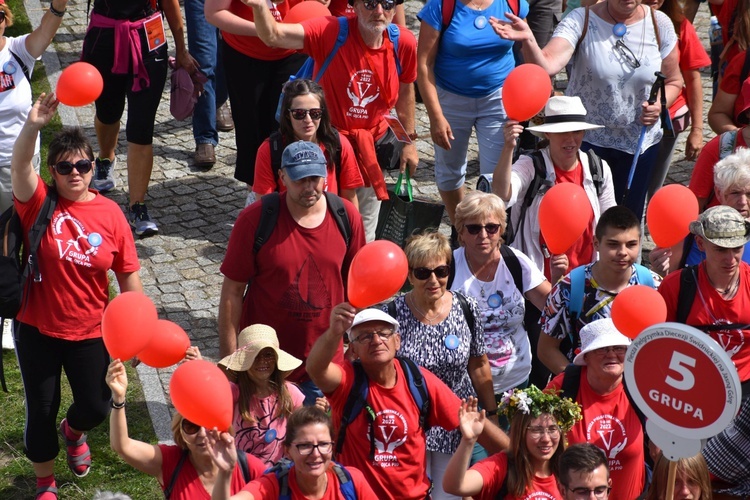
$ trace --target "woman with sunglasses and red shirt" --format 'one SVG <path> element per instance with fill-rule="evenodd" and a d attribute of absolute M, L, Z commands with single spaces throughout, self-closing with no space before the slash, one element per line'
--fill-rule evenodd
<path fill-rule="evenodd" d="M 206 429 L 188 420 L 178 413 L 174 415 L 171 426 L 175 445 L 154 445 L 129 438 L 125 410 L 128 381 L 125 367 L 120 360 L 116 358 L 109 366 L 106 376 L 106 381 L 112 393 L 112 411 L 110 415 L 110 444 L 114 451 L 130 465 L 140 471 L 156 478 L 164 492 L 167 499 L 178 500 L 210 499 L 219 473 L 219 468 L 212 459 L 207 445 L 208 438 Z M 248 474 L 251 480 L 260 477 L 265 469 L 264 463 L 254 456 L 247 454 L 247 466 L 244 473 L 239 462 L 235 463 L 231 474 L 230 488 L 233 493 L 239 492 L 246 483 L 244 474 Z M 196 347 L 190 347 L 186 353 L 186 359 L 198 359 L 201 355 Z"/>
<path fill-rule="evenodd" d="M 86 476 L 91 466 L 91 455 L 84 433 L 102 423 L 110 409 L 110 392 L 104 380 L 110 358 L 102 339 L 101 320 L 109 299 L 108 271 L 113 270 L 121 291 L 142 291 L 137 254 L 129 225 L 117 204 L 91 189 L 93 152 L 81 129 L 68 129 L 59 133 L 49 145 L 48 166 L 53 186 L 48 186 L 34 170 L 32 162 L 36 141 L 40 131 L 52 118 L 58 105 L 55 96 L 42 94 L 32 108 L 15 144 L 11 164 L 11 176 L 15 207 L 20 217 L 24 233 L 24 247 L 29 248 L 28 234 L 43 206 L 47 195 L 58 201 L 41 239 L 35 258 L 38 267 L 26 281 L 21 309 L 16 318 L 14 340 L 24 387 L 26 405 L 25 454 L 32 461 L 37 481 L 37 500 L 52 500 L 58 497 L 54 477 L 54 460 L 59 450 L 56 419 L 60 403 L 61 372 L 64 368 L 73 396 L 73 401 L 59 427 L 67 446 L 67 461 L 72 472 L 79 477 Z"/>

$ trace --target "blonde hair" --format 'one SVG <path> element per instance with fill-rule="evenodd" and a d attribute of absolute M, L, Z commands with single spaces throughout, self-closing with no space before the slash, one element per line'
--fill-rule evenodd
<path fill-rule="evenodd" d="M 463 247 L 462 234 L 467 220 L 478 218 L 479 219 L 496 217 L 500 226 L 500 234 L 504 234 L 507 224 L 507 216 L 505 204 L 501 198 L 494 194 L 477 191 L 472 191 L 464 196 L 463 200 L 456 207 L 454 219 L 454 225 L 459 236 L 459 241 Z"/>
<path fill-rule="evenodd" d="M 700 497 L 695 500 L 712 500 L 712 492 L 709 469 L 703 456 L 700 453 L 692 457 L 679 459 L 676 466 L 677 474 L 683 474 L 698 485 L 701 491 Z M 669 460 L 662 455 L 657 461 L 654 468 L 651 484 L 649 488 L 646 500 L 664 500 L 666 494 L 668 479 Z"/>
<path fill-rule="evenodd" d="M 8 5 L 3 3 L 4 4 L 0 4 L 0 9 L 2 9 L 5 13 L 5 27 L 7 28 L 13 26 L 13 22 L 14 18 L 13 14 Z"/>
<path fill-rule="evenodd" d="M 407 240 L 405 249 L 404 250 L 407 257 L 408 264 L 410 268 L 418 267 L 433 259 L 439 258 L 443 258 L 446 264 L 450 265 L 452 258 L 452 252 L 449 240 L 446 236 L 434 230 L 430 230 L 422 233 L 410 236 Z"/>

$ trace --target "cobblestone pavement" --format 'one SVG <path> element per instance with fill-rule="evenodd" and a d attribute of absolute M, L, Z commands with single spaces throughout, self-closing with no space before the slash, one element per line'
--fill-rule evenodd
<path fill-rule="evenodd" d="M 216 150 L 217 164 L 209 170 L 194 168 L 191 162 L 194 145 L 190 123 L 175 121 L 169 113 L 169 88 L 168 84 L 157 115 L 154 142 L 154 168 L 147 200 L 149 211 L 159 224 L 160 235 L 135 242 L 142 265 L 141 275 L 146 293 L 155 301 L 161 318 L 171 320 L 181 325 L 206 357 L 215 361 L 218 355 L 217 312 L 222 277 L 219 271 L 233 222 L 244 205 L 246 194 L 245 186 L 233 178 L 235 155 L 235 133 L 220 133 L 220 143 Z M 86 0 L 72 0 L 63 24 L 43 60 L 53 86 L 60 70 L 79 59 L 86 27 Z M 169 379 L 173 369 L 157 370 L 140 365 L 139 371 L 158 437 L 166 442 L 170 439 L 168 405 Z M 415 192 L 421 197 L 440 200 L 434 184 L 432 144 L 423 138 L 417 141 L 421 162 L 415 180 Z M 80 108 L 59 107 L 65 125 L 80 125 L 86 130 L 96 151 L 96 141 L 93 127 L 94 105 Z M 108 195 L 125 209 L 127 202 L 126 149 L 124 120 L 118 148 L 118 187 Z M 692 169 L 692 162 L 674 161 L 667 182 L 687 183 Z M 415 0 L 405 2 L 408 24 L 415 32 L 419 29 L 416 14 L 423 4 Z M 703 3 L 695 24 L 697 30 L 707 48 L 708 12 Z M 429 139 L 429 122 L 423 106 L 417 105 L 417 131 L 420 137 Z M 471 147 L 467 186 L 475 186 L 478 173 L 475 142 Z M 35 0 L 26 0 L 26 7 L 33 25 L 38 26 L 44 8 Z M 707 69 L 703 74 L 706 113 L 710 106 L 711 83 Z M 684 159 L 684 137 L 678 144 L 675 160 Z M 706 141 L 715 135 L 705 125 Z"/>

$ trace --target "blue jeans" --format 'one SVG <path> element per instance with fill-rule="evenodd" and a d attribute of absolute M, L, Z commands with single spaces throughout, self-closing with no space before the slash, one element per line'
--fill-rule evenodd
<path fill-rule="evenodd" d="M 204 91 L 199 98 L 195 106 L 193 117 L 193 133 L 196 144 L 209 144 L 218 145 L 218 133 L 216 129 L 216 109 L 225 103 L 228 97 L 221 55 L 221 41 L 219 29 L 212 25 L 205 19 L 204 10 L 205 0 L 184 0 L 188 44 L 190 53 L 198 63 L 202 72 L 207 76 L 208 80 L 204 87 Z"/>

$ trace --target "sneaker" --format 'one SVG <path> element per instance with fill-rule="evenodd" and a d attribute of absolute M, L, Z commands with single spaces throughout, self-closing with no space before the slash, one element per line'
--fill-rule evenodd
<path fill-rule="evenodd" d="M 112 190 L 116 187 L 116 180 L 113 173 L 116 162 L 116 158 L 112 160 L 107 159 L 97 158 L 95 161 L 95 174 L 91 184 L 92 187 L 102 193 Z"/>
<path fill-rule="evenodd" d="M 218 131 L 227 132 L 232 131 L 235 127 L 232 116 L 228 101 L 224 101 L 226 102 L 218 108 L 216 112 L 216 128 Z"/>
<path fill-rule="evenodd" d="M 13 319 L 7 319 L 3 321 L 2 330 L 2 349 L 7 350 L 14 350 L 13 331 Z"/>
<path fill-rule="evenodd" d="M 128 217 L 130 224 L 134 227 L 136 235 L 140 237 L 146 237 L 154 235 L 158 233 L 158 228 L 155 222 L 149 216 L 145 203 L 137 202 L 129 209 Z"/>

